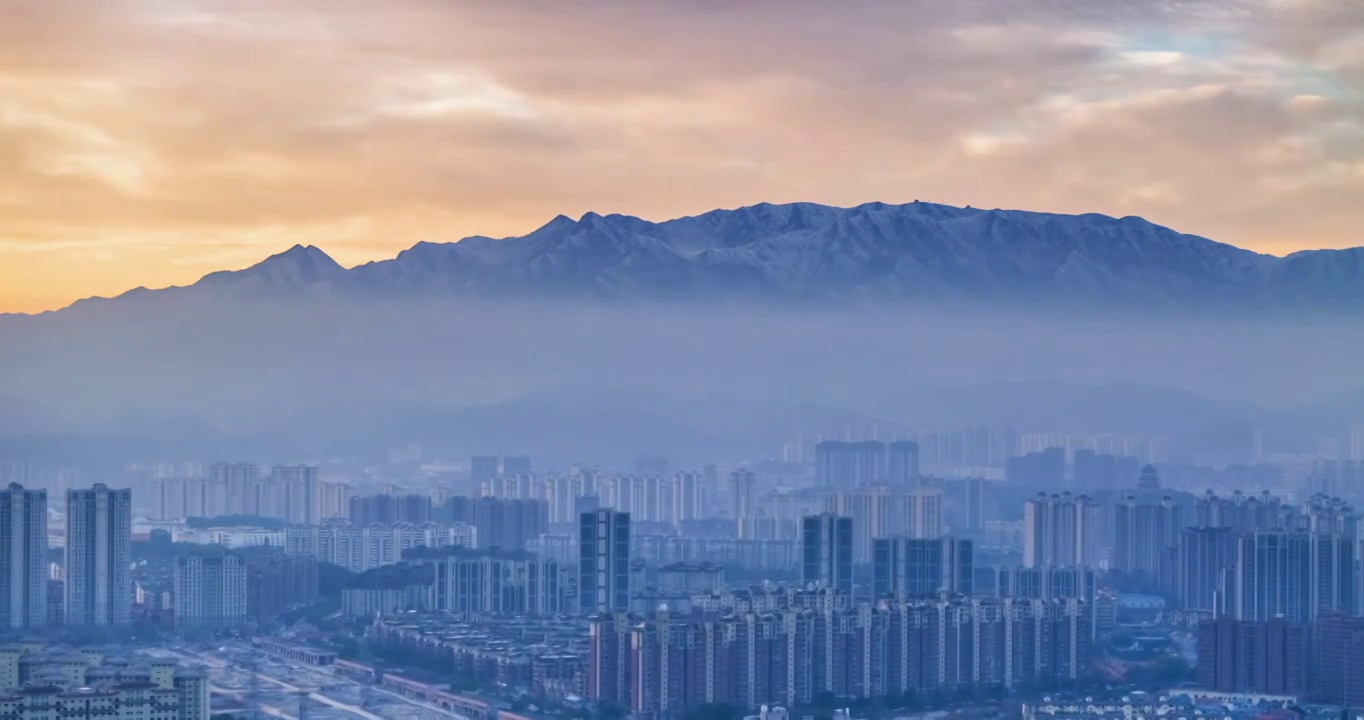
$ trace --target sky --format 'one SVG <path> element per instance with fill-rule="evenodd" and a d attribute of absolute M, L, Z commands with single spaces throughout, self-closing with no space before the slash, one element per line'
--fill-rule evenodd
<path fill-rule="evenodd" d="M 210 271 L 245 267 L 296 243 L 318 245 L 346 266 L 388 257 L 417 242 L 525 234 L 558 214 L 625 213 L 656 220 L 761 202 L 809 201 L 841 205 L 921 200 L 963 205 L 1142 216 L 1177 229 L 1273 254 L 1364 243 L 1364 0 L 590 0 L 546 3 L 443 0 L 109 0 L 76 3 L 0 0 L 0 312 L 53 310 L 82 297 L 191 282 Z"/>

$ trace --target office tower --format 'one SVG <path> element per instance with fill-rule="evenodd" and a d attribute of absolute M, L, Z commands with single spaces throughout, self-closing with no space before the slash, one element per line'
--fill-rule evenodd
<path fill-rule="evenodd" d="M 1182 528 L 1181 509 L 1167 497 L 1156 503 L 1139 501 L 1132 495 L 1114 504 L 1112 517 L 1113 525 L 1113 556 L 1111 560 L 1111 569 L 1159 580 L 1171 569 L 1167 567 L 1170 557 L 1170 549 L 1177 546 Z"/>
<path fill-rule="evenodd" d="M 499 475 L 499 460 L 497 456 L 484 455 L 480 456 L 472 456 L 470 463 L 470 472 L 471 480 L 475 483 L 480 483 L 486 480 L 489 480 Z"/>
<path fill-rule="evenodd" d="M 1311 626 L 1291 623 L 1280 617 L 1259 621 L 1240 621 L 1230 618 L 1201 621 L 1198 631 L 1198 650 L 1197 681 L 1200 688 L 1221 692 L 1245 692 L 1278 695 L 1299 695 L 1308 691 L 1311 662 Z"/>
<path fill-rule="evenodd" d="M 920 477 L 920 457 L 919 446 L 915 441 L 894 441 L 887 445 L 887 480 L 890 484 L 902 487 L 911 487 L 918 484 Z"/>
<path fill-rule="evenodd" d="M 1359 423 L 1352 426 L 1349 433 L 1349 446 L 1348 459 L 1355 462 L 1360 462 L 1364 461 L 1364 423 Z"/>
<path fill-rule="evenodd" d="M 1238 554 L 1239 541 L 1234 530 L 1228 527 L 1193 527 L 1184 529 L 1180 543 L 1177 562 L 1175 591 L 1182 608 L 1217 615 L 1222 613 L 1228 600 L 1227 593 L 1233 586 Z"/>
<path fill-rule="evenodd" d="M 244 562 L 235 555 L 176 557 L 174 583 L 175 627 L 180 630 L 199 628 L 207 629 L 228 628 L 243 625 L 247 619 L 247 572 Z"/>
<path fill-rule="evenodd" d="M 580 611 L 607 613 L 628 610 L 630 597 L 630 567 L 631 513 L 600 508 L 595 512 L 580 515 L 579 534 L 580 553 L 578 590 Z"/>
<path fill-rule="evenodd" d="M 854 523 L 851 517 L 825 513 L 819 515 L 805 516 L 802 521 L 802 582 L 808 586 L 814 584 L 850 594 L 853 588 L 853 553 Z"/>
<path fill-rule="evenodd" d="M 126 489 L 113 489 L 97 483 L 93 488 L 67 491 L 65 548 L 64 617 L 67 626 L 102 626 L 125 625 L 131 622 L 132 587 L 130 570 L 131 558 L 131 492 Z"/>
<path fill-rule="evenodd" d="M 1058 447 L 1049 447 L 1042 451 L 1029 453 L 1022 456 L 1009 458 L 1006 463 L 1006 481 L 1017 486 L 1045 489 L 1062 487 L 1065 483 L 1066 455 L 1064 448 Z"/>
<path fill-rule="evenodd" d="M 886 444 L 878 441 L 845 442 L 841 441 L 825 441 L 816 445 L 816 485 L 824 487 L 854 488 L 864 485 L 883 482 L 887 474 Z"/>
<path fill-rule="evenodd" d="M 940 592 L 969 595 L 974 592 L 974 550 L 972 541 L 945 536 L 937 539 L 916 539 L 903 537 L 875 539 L 873 553 L 873 591 L 876 597 L 892 596 L 898 599 L 935 596 Z"/>
<path fill-rule="evenodd" d="M 1024 507 L 1024 544 L 1023 563 L 1025 567 L 1085 565 L 1091 563 L 1087 552 L 1093 530 L 1095 508 L 1086 495 L 1072 496 L 1069 492 L 1058 494 L 1040 493 L 1037 497 L 1026 501 Z"/>
<path fill-rule="evenodd" d="M 509 455 L 503 457 L 502 462 L 501 474 L 505 476 L 527 476 L 531 474 L 531 460 L 529 456 L 521 455 Z"/>
<path fill-rule="evenodd" d="M 17 629 L 36 628 L 46 625 L 47 609 L 47 494 L 45 490 L 27 490 L 14 482 L 0 493 L 0 629 Z"/>

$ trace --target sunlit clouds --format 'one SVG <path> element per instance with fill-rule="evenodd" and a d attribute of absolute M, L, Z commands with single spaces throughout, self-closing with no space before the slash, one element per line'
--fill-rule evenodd
<path fill-rule="evenodd" d="M 650 2 L 490 3 L 449 0 L 178 0 L 105 0 L 95 3 L 0 0 L 0 311 L 57 308 L 79 297 L 193 281 L 210 270 L 245 266 L 296 243 L 316 244 L 347 265 L 390 256 L 418 241 L 522 234 L 562 213 L 619 212 L 657 219 L 760 202 L 812 201 L 843 205 L 921 199 L 964 205 L 1141 216 L 1189 232 L 1268 252 L 1364 245 L 1364 3 L 1347 0 L 1141 0 L 1116 4 L 1071 0 Z"/>

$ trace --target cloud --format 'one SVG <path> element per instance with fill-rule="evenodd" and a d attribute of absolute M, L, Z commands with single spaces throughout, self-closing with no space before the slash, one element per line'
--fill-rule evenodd
<path fill-rule="evenodd" d="M 416 241 L 524 233 L 558 213 L 621 212 L 659 218 L 762 201 L 809 200 L 841 204 L 921 198 L 972 205 L 1137 215 L 1229 242 L 1275 251 L 1359 244 L 1364 154 L 1364 5 L 1325 0 L 1151 0 L 1098 6 L 1081 0 L 910 0 L 705 2 L 600 0 L 552 6 L 449 1 L 110 0 L 78 7 L 32 0 L 0 0 L 0 266 L 0 309 L 36 309 L 139 285 L 185 283 L 216 261 L 248 264 L 264 246 L 308 239 L 350 263 L 390 255 Z"/>

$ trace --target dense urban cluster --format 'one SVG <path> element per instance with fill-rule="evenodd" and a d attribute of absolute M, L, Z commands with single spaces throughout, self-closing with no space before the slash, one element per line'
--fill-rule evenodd
<path fill-rule="evenodd" d="M 128 468 L 125 488 L 57 482 L 52 491 L 12 483 L 0 495 L 0 536 L 15 540 L 0 560 L 0 623 L 16 640 L 60 632 L 65 640 L 128 628 L 189 638 L 257 636 L 254 650 L 373 682 L 408 697 L 455 705 L 532 698 L 543 708 L 583 707 L 645 718 L 679 718 L 698 708 L 805 709 L 847 703 L 912 708 L 1084 692 L 1191 687 L 1203 693 L 1244 694 L 1364 708 L 1364 561 L 1354 505 L 1364 487 L 1364 460 L 1311 458 L 1287 475 L 1282 464 L 1227 465 L 1213 474 L 1171 461 L 1165 439 L 1034 435 L 986 427 L 903 440 L 793 442 L 782 460 L 671 471 L 659 458 L 645 458 L 626 473 L 589 466 L 533 472 L 528 456 L 480 456 L 459 467 L 414 468 L 406 481 L 310 466 L 233 463 Z M 17 717 L 37 717 L 81 695 L 90 707 L 137 706 L 144 717 L 184 718 L 185 671 L 146 678 L 141 665 L 86 662 L 56 681 L 57 653 L 0 649 L 0 674 Z M 312 646 L 270 641 L 271 632 L 311 632 Z M 1056 702 L 1032 706 L 1038 717 L 1059 711 Z"/>

